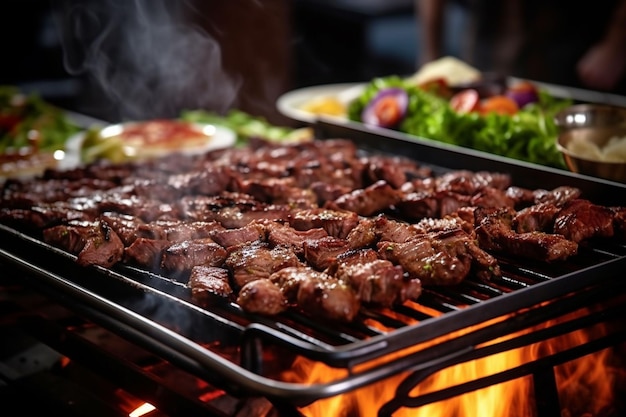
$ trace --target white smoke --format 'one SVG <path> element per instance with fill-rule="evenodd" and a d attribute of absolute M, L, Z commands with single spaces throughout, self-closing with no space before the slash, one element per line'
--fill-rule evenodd
<path fill-rule="evenodd" d="M 226 73 L 223 68 L 220 44 L 198 25 L 193 25 L 188 17 L 189 5 L 183 1 L 157 0 L 85 0 L 81 1 L 63 0 L 55 3 L 55 16 L 60 29 L 66 70 L 72 75 L 85 76 L 97 86 L 95 95 L 102 94 L 101 103 L 107 103 L 115 114 L 114 118 L 121 120 L 137 120 L 158 117 L 175 117 L 184 109 L 206 108 L 219 112 L 225 112 L 235 102 L 242 81 Z M 91 97 L 96 103 L 99 97 Z"/>

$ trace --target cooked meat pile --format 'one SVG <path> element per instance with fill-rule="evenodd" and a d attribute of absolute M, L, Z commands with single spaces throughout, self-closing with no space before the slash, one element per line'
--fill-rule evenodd
<path fill-rule="evenodd" d="M 428 168 L 401 157 L 362 154 L 352 142 L 340 139 L 282 145 L 255 140 L 245 147 L 213 151 L 201 156 L 173 155 L 156 160 L 115 165 L 102 161 L 70 171 L 48 171 L 39 179 L 6 181 L 2 191 L 0 222 L 36 236 L 77 256 L 77 262 L 83 266 L 98 265 L 106 268 L 125 263 L 186 282 L 196 303 L 207 307 L 218 296 L 237 302 L 244 311 L 271 316 L 293 308 L 318 317 L 347 322 L 354 320 L 362 306 L 389 307 L 419 298 L 424 286 L 456 285 L 468 277 L 487 281 L 501 274 L 496 256 L 514 256 L 549 262 L 561 261 L 576 254 L 581 244 L 596 238 L 626 238 L 625 208 L 599 206 L 581 198 L 578 189 L 564 186 L 553 190 L 530 190 L 512 186 L 510 176 L 501 173 L 457 171 L 436 175 Z"/>

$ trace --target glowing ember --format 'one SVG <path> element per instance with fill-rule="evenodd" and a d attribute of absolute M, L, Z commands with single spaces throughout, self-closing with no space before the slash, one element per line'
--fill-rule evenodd
<path fill-rule="evenodd" d="M 143 416 L 149 413 L 154 410 L 156 410 L 154 406 L 148 403 L 143 403 L 129 414 L 129 417 L 138 417 Z"/>

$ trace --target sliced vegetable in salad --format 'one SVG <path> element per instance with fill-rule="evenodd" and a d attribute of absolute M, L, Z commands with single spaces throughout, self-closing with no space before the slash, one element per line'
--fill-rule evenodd
<path fill-rule="evenodd" d="M 19 153 L 50 152 L 63 149 L 68 138 L 81 129 L 71 123 L 62 110 L 51 105 L 36 94 L 23 94 L 17 87 L 9 86 L 0 86 L 0 153 Z"/>
<path fill-rule="evenodd" d="M 198 110 L 187 110 L 182 112 L 180 118 L 185 121 L 200 123 L 205 123 L 228 127 L 234 131 L 237 135 L 237 144 L 243 144 L 251 138 L 261 138 L 272 141 L 311 140 L 313 135 L 312 131 L 308 128 L 296 129 L 285 126 L 277 126 L 272 124 L 262 117 L 253 115 L 240 110 L 232 109 L 224 115 L 219 114 L 215 112 L 200 109 Z"/>
<path fill-rule="evenodd" d="M 530 83 L 512 85 L 495 95 L 484 97 L 475 89 L 469 88 L 458 90 L 452 96 L 438 93 L 449 89 L 441 88 L 425 88 L 399 76 L 390 76 L 373 79 L 365 88 L 362 94 L 348 105 L 348 116 L 350 120 L 393 129 L 419 137 L 474 149 L 533 163 L 565 169 L 565 165 L 562 156 L 556 146 L 557 128 L 553 120 L 554 115 L 560 110 L 572 104 L 572 100 L 554 98 Z M 368 108 L 378 109 L 378 117 L 369 117 Z M 385 99 L 384 106 L 380 104 L 381 97 Z"/>

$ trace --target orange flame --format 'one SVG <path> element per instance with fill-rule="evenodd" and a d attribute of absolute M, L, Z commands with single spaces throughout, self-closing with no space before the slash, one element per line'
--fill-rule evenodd
<path fill-rule="evenodd" d="M 430 376 L 416 386 L 411 392 L 412 397 L 433 392 L 504 371 L 589 341 L 606 334 L 606 324 L 599 324 L 589 329 L 583 329 L 554 338 L 512 350 L 506 351 L 446 368 Z M 534 398 L 532 377 L 522 377 L 417 408 L 400 408 L 393 417 L 502 417 L 527 417 L 535 415 L 534 404 L 530 399 Z M 607 372 L 611 349 L 606 349 L 554 368 L 563 415 L 574 415 L 597 416 L 614 401 L 613 374 Z M 381 406 L 394 397 L 397 385 L 408 375 L 403 374 L 335 397 L 320 400 L 299 410 L 306 416 L 348 416 L 375 417 Z M 282 375 L 287 381 L 313 384 L 331 381 L 346 376 L 346 370 L 332 368 L 324 364 L 299 357 L 293 365 L 292 369 Z M 527 332 L 545 328 L 573 317 L 569 315 L 508 337 L 513 337 Z M 415 350 L 441 342 L 442 337 L 411 349 Z M 589 309 L 583 309 L 572 315 L 579 316 L 587 313 Z M 376 362 L 393 360 L 390 355 Z M 488 323 L 466 330 L 474 330 Z M 459 336 L 462 332 L 457 332 L 454 336 Z M 505 338 L 490 343 L 497 343 Z M 407 354 L 401 351 L 398 355 Z"/>

